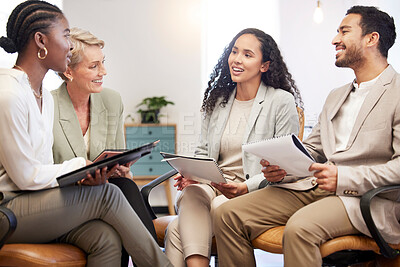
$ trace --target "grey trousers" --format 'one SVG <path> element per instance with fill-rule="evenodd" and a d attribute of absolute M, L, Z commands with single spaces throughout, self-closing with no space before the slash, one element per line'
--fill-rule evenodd
<path fill-rule="evenodd" d="M 87 266 L 120 266 L 122 244 L 138 266 L 172 266 L 151 235 L 146 229 L 119 189 L 111 184 L 96 186 L 75 186 L 37 191 L 25 193 L 3 204 L 15 213 L 18 221 L 17 229 L 7 243 L 47 243 L 55 240 L 76 245 L 88 253 L 88 259 Z"/>
<path fill-rule="evenodd" d="M 251 241 L 270 228 L 286 224 L 283 239 L 284 265 L 295 267 L 299 266 L 320 267 L 322 263 L 319 247 L 322 243 L 329 239 L 340 236 L 360 233 L 351 223 L 348 217 L 344 206 L 340 198 L 329 192 L 316 188 L 305 191 L 296 191 L 273 187 L 268 187 L 233 199 L 223 204 L 216 210 L 213 218 L 220 267 L 241 266 L 256 266 Z"/>

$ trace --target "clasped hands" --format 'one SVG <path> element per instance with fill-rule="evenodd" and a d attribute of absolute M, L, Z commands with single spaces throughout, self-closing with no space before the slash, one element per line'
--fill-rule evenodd
<path fill-rule="evenodd" d="M 85 178 L 80 181 L 80 184 L 85 185 L 91 185 L 89 186 L 99 185 L 107 183 L 109 178 L 122 177 L 132 178 L 130 172 L 130 167 L 133 163 L 134 162 L 129 162 L 128 164 L 122 165 L 117 164 L 110 169 L 109 171 L 107 167 L 101 169 L 97 169 L 95 172 L 94 178 L 91 174 L 87 174 Z M 86 160 L 86 165 L 88 165 L 92 164 L 92 162 L 88 160 Z"/>
<path fill-rule="evenodd" d="M 211 182 L 211 185 L 221 192 L 224 195 L 229 199 L 248 193 L 248 189 L 246 184 L 244 183 L 218 183 Z M 190 179 L 184 178 L 181 174 L 177 174 L 174 178 L 176 182 L 173 187 L 177 187 L 177 190 L 181 191 L 186 187 L 191 184 L 197 184 L 198 182 Z"/>
<path fill-rule="evenodd" d="M 309 168 L 309 171 L 314 172 L 313 176 L 317 178 L 316 182 L 317 182 L 319 188 L 324 190 L 329 191 L 335 192 L 337 187 L 337 175 L 338 173 L 337 166 L 330 164 L 313 163 Z M 262 166 L 262 171 L 266 179 L 270 182 L 276 183 L 282 181 L 287 174 L 285 170 L 281 169 L 276 165 L 272 165 L 267 161 L 263 159 L 259 162 Z"/>

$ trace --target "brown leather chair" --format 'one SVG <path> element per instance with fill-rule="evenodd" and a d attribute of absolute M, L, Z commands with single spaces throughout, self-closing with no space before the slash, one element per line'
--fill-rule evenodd
<path fill-rule="evenodd" d="M 370 203 L 372 198 L 381 192 L 395 189 L 400 190 L 400 185 L 395 185 L 374 189 L 364 195 L 361 200 L 360 207 L 364 218 L 371 233 L 373 238 L 362 235 L 353 235 L 338 237 L 328 241 L 320 246 L 320 251 L 324 262 L 323 266 L 332 266 L 341 267 L 357 264 L 358 267 L 363 266 L 397 267 L 400 266 L 400 257 L 398 257 L 400 248 L 400 244 L 392 244 L 388 245 L 384 240 L 376 228 L 370 212 Z M 283 254 L 282 241 L 284 226 L 280 226 L 268 230 L 252 241 L 254 248 L 260 249 L 270 253 Z M 163 248 L 164 244 L 165 231 L 168 225 L 177 216 L 166 216 L 157 218 L 153 212 L 154 223 L 156 230 L 159 245 Z M 141 191 L 144 192 L 145 202 L 148 203 L 148 195 L 152 188 L 148 188 L 162 181 L 154 181 L 154 184 L 145 186 Z M 215 239 L 213 237 L 212 251 L 212 255 L 217 258 Z M 176 174 L 176 171 L 172 171 L 159 178 L 165 179 Z"/>
<path fill-rule="evenodd" d="M 381 255 L 378 245 L 373 239 L 362 235 L 358 236 L 350 235 L 332 239 L 321 245 L 320 249 L 321 255 L 324 260 L 324 266 L 350 266 L 354 264 L 358 264 L 357 267 L 366 266 L 378 266 L 387 267 L 391 266 L 396 267 L 400 266 L 400 258 L 390 259 Z M 260 249 L 271 253 L 282 254 L 282 241 L 284 226 L 280 226 L 271 229 L 265 232 L 252 241 L 254 248 Z M 400 245 L 390 245 L 395 249 L 399 249 Z"/>
<path fill-rule="evenodd" d="M 7 219 L 8 225 L 2 229 L 3 238 L 0 241 L 0 266 L 26 266 L 31 267 L 54 266 L 67 266 L 82 267 L 86 265 L 86 254 L 81 250 L 73 245 L 65 244 L 4 244 L 6 240 L 10 237 L 15 230 L 17 223 L 15 215 L 8 209 L 0 205 L 0 211 Z"/>
<path fill-rule="evenodd" d="M 300 128 L 299 132 L 298 137 L 300 140 L 303 140 L 303 137 L 305 125 L 305 118 L 303 109 L 299 107 L 297 107 L 297 111 L 299 118 L 299 130 Z"/>
<path fill-rule="evenodd" d="M 75 246 L 68 244 L 55 244 L 6 244 L 0 251 L 0 266 L 30 266 L 34 267 L 51 266 L 67 266 L 82 267 L 86 266 L 86 255 L 82 250 Z"/>
<path fill-rule="evenodd" d="M 0 223 L 0 266 L 26 266 L 31 267 L 54 266 L 69 266 L 80 267 L 86 266 L 86 256 L 85 252 L 75 246 L 68 244 L 55 243 L 41 244 L 5 244 L 6 240 L 10 237 L 17 227 L 17 221 L 13 212 L 5 207 L 0 205 L 0 222 L 2 222 L 2 218 L 1 215 L 7 219 L 8 223 L 5 227 Z"/>
<path fill-rule="evenodd" d="M 324 262 L 324 266 L 349 266 L 355 264 L 359 264 L 356 266 L 369 266 L 396 267 L 400 266 L 400 259 L 399 254 L 400 244 L 387 244 L 377 229 L 371 215 L 370 206 L 371 201 L 376 195 L 385 191 L 394 190 L 400 190 L 400 184 L 373 189 L 362 196 L 360 203 L 360 207 L 363 217 L 370 232 L 373 238 L 368 237 L 364 235 L 351 235 L 334 238 L 321 245 L 320 250 Z M 254 247 L 268 252 L 282 254 L 282 241 L 284 226 L 280 226 L 268 230 L 252 241 Z"/>

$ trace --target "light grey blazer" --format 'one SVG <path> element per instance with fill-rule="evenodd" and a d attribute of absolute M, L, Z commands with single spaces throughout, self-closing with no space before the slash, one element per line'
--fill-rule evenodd
<path fill-rule="evenodd" d="M 364 102 L 357 117 L 346 148 L 341 151 L 336 151 L 335 144 L 335 132 L 332 121 L 353 88 L 351 83 L 330 92 L 319 118 L 319 121 L 308 138 L 303 142 L 317 162 L 323 163 L 329 160 L 338 166 L 338 181 L 336 193 L 343 202 L 352 224 L 360 231 L 366 235 L 370 235 L 362 217 L 359 205 L 361 196 L 371 189 L 392 184 L 400 184 L 400 76 L 390 65 L 382 74 L 377 81 L 375 87 L 371 89 Z M 400 226 L 399 222 L 400 214 L 400 194 L 398 191 L 384 194 L 372 201 L 372 214 L 377 226 L 382 232 L 384 237 L 388 242 L 395 243 L 400 242 Z M 310 183 L 306 180 L 302 186 L 303 190 L 310 188 Z"/>
<path fill-rule="evenodd" d="M 92 93 L 90 96 L 90 153 L 89 160 L 93 160 L 96 156 L 106 148 L 109 149 L 124 148 L 125 144 L 123 122 L 123 106 L 121 98 L 118 92 L 105 88 L 99 93 Z M 53 134 L 54 138 L 53 151 L 54 162 L 59 163 L 78 156 L 87 159 L 86 149 L 82 133 L 78 119 L 64 82 L 58 89 L 51 92 L 54 99 L 54 119 Z"/>
<path fill-rule="evenodd" d="M 256 141 L 292 133 L 298 135 L 299 129 L 299 119 L 293 95 L 288 92 L 281 89 L 275 89 L 261 83 L 256 96 L 247 122 L 247 126 L 245 130 L 242 143 Z M 236 93 L 236 89 L 231 95 L 228 102 L 224 108 L 219 105 L 222 99 L 218 101 L 212 113 L 204 118 L 202 125 L 200 142 L 195 151 L 195 156 L 204 156 L 213 158 L 218 161 L 221 142 L 221 138 L 228 120 Z M 261 172 L 260 158 L 246 152 L 242 152 L 243 168 L 249 192 L 256 190 L 261 182 L 264 178 Z"/>

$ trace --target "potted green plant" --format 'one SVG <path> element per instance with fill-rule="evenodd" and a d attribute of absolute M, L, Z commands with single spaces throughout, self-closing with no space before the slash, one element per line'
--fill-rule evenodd
<path fill-rule="evenodd" d="M 160 109 L 170 104 L 174 106 L 174 103 L 165 99 L 165 95 L 160 97 L 148 97 L 143 99 L 137 106 L 138 107 L 143 106 L 147 107 L 144 109 L 140 108 L 137 112 L 141 114 L 141 122 L 144 123 L 159 123 L 159 117 L 162 115 L 159 115 Z"/>

